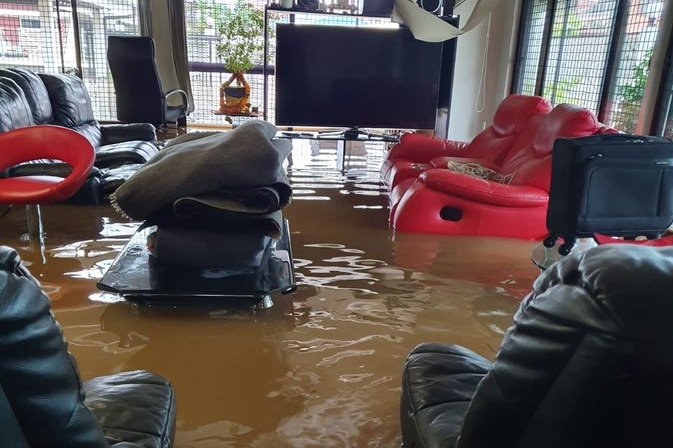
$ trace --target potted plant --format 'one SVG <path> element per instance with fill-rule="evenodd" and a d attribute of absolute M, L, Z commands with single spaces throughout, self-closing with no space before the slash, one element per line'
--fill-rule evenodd
<path fill-rule="evenodd" d="M 216 47 L 217 55 L 222 62 L 226 70 L 232 73 L 231 77 L 220 86 L 220 109 L 215 113 L 227 115 L 250 115 L 250 86 L 244 76 L 251 68 L 263 62 L 264 38 L 264 12 L 244 0 L 239 0 L 233 8 L 225 7 L 222 12 L 218 22 L 219 42 Z"/>

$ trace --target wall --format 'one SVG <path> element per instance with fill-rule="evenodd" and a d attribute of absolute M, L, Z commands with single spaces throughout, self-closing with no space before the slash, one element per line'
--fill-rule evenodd
<path fill-rule="evenodd" d="M 451 111 L 449 125 L 448 138 L 463 141 L 470 140 L 487 125 L 491 123 L 497 105 L 509 94 L 514 61 L 521 0 L 502 0 L 491 14 L 490 25 L 488 19 L 472 30 L 458 37 Z M 478 0 L 467 0 L 456 8 L 455 13 L 461 16 L 460 24 L 464 24 Z M 482 70 L 486 48 L 486 73 L 482 80 Z"/>

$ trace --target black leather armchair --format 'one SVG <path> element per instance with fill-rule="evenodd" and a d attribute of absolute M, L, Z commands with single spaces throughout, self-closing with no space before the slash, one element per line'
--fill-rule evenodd
<path fill-rule="evenodd" d="M 143 36 L 109 36 L 107 55 L 109 66 L 112 74 L 116 97 L 117 117 L 121 122 L 128 123 L 148 122 L 158 127 L 164 126 L 168 123 L 174 122 L 179 126 L 185 127 L 188 108 L 188 98 L 186 93 L 182 90 L 177 89 L 164 92 L 156 62 L 155 42 L 151 37 Z M 176 104 L 169 102 L 171 97 L 177 97 Z"/>
<path fill-rule="evenodd" d="M 96 152 L 95 167 L 89 180 L 77 196 L 82 203 L 103 203 L 103 197 L 113 191 L 137 170 L 139 166 L 158 153 L 156 130 L 152 124 L 146 123 L 101 126 L 94 117 L 89 94 L 81 79 L 71 74 L 38 74 L 26 69 L 16 68 L 0 69 L 0 133 L 19 128 L 46 124 L 62 126 L 75 130 L 86 137 L 92 144 Z M 44 174 L 49 175 L 62 175 L 65 167 L 61 164 L 46 161 L 16 168 L 5 174 L 14 176 Z"/>
<path fill-rule="evenodd" d="M 534 289 L 522 303 L 493 363 L 463 347 L 437 343 L 421 344 L 410 353 L 404 367 L 401 406 L 403 444 L 404 448 L 488 448 L 598 448 L 669 447 L 673 445 L 673 328 L 673 248 L 654 248 L 638 246 L 607 245 L 594 248 L 582 254 L 571 255 L 546 270 L 534 283 Z"/>
<path fill-rule="evenodd" d="M 75 361 L 68 352 L 61 330 L 52 313 L 48 297 L 41 291 L 39 284 L 22 264 L 17 252 L 5 246 L 0 246 L 0 423 L 0 446 L 16 448 L 169 448 L 172 444 L 175 429 L 176 403 L 173 388 L 165 378 L 147 371 L 132 371 L 92 379 L 82 385 Z"/>

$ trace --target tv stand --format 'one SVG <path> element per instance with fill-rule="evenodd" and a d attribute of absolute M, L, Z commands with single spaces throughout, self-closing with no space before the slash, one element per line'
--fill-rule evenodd
<path fill-rule="evenodd" d="M 399 137 L 378 133 L 372 133 L 363 131 L 356 127 L 352 127 L 347 129 L 338 131 L 324 131 L 318 132 L 317 139 L 326 138 L 332 138 L 350 141 L 355 140 L 371 140 L 389 142 L 397 142 Z"/>
<path fill-rule="evenodd" d="M 283 139 L 289 139 L 323 141 L 331 141 L 336 142 L 337 160 L 337 169 L 344 171 L 346 158 L 352 144 L 371 142 L 384 143 L 397 143 L 399 140 L 399 136 L 365 132 L 355 127 L 344 130 L 333 130 L 313 132 L 295 132 L 291 127 L 289 131 L 279 131 L 276 137 Z"/>

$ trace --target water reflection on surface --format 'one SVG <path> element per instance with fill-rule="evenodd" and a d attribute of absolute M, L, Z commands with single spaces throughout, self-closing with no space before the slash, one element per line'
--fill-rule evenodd
<path fill-rule="evenodd" d="M 525 295 L 538 272 L 528 259 L 534 243 L 481 238 L 443 238 L 429 235 L 391 234 L 387 222 L 387 198 L 377 176 L 385 151 L 379 146 L 352 145 L 341 171 L 335 146 L 319 147 L 306 140 L 296 142 L 288 172 L 294 188 L 294 199 L 284 213 L 290 222 L 298 288 L 293 294 L 275 297 L 273 308 L 253 311 L 243 304 L 217 300 L 200 307 L 140 307 L 98 290 L 95 285 L 137 227 L 107 207 L 50 206 L 42 208 L 46 234 L 45 263 L 41 259 L 40 248 L 27 237 L 24 212 L 18 207 L 0 221 L 0 244 L 15 246 L 53 299 L 55 310 L 84 378 L 136 368 L 150 369 L 170 378 L 176 389 L 178 401 L 177 447 L 397 447 L 400 443 L 398 418 L 401 368 L 407 353 L 418 343 L 429 340 L 462 344 L 492 358 L 520 300 Z"/>

